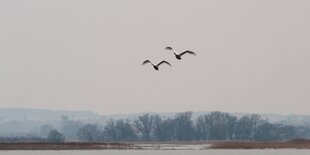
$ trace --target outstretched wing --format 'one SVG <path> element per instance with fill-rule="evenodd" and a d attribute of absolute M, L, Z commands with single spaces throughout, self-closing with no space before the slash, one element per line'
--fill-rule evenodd
<path fill-rule="evenodd" d="M 168 46 L 169 47 L 164 48 L 167 50 L 173 50 L 173 48 Z"/>
<path fill-rule="evenodd" d="M 181 56 L 187 53 L 192 55 L 196 55 L 196 53 L 192 51 L 186 50 L 188 51 L 185 51 L 181 53 L 180 52 L 180 56 Z"/>
<path fill-rule="evenodd" d="M 172 65 L 168 62 L 166 61 L 162 61 L 158 64 L 157 65 L 157 66 L 161 66 L 160 65 L 165 63 L 166 64 L 170 66 Z"/>
<path fill-rule="evenodd" d="M 149 60 L 145 60 L 142 64 L 143 65 L 147 64 L 148 63 L 154 64 Z"/>

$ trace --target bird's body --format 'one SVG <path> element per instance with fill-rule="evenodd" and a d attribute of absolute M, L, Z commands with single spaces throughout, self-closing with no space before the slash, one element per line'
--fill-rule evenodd
<path fill-rule="evenodd" d="M 165 63 L 166 64 L 170 66 L 172 65 L 168 62 L 166 61 L 161 61 L 161 62 L 157 64 L 153 64 L 150 60 L 146 60 L 141 64 L 144 65 L 148 63 L 152 64 L 152 65 L 155 70 L 159 70 L 159 67 L 160 65 Z"/>
<path fill-rule="evenodd" d="M 173 50 L 175 57 L 179 60 L 181 60 L 183 55 L 187 53 L 192 55 L 196 55 L 196 53 L 192 51 L 190 51 L 188 50 L 183 52 L 179 54 L 176 52 L 175 53 L 175 49 L 174 51 L 172 47 L 167 47 L 164 49 L 169 50 Z"/>
<path fill-rule="evenodd" d="M 183 59 L 181 57 L 181 56 L 174 52 L 175 57 L 179 60 Z"/>

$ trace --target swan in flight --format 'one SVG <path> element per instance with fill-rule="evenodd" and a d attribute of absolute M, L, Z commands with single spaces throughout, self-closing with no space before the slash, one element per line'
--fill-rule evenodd
<path fill-rule="evenodd" d="M 159 67 L 160 65 L 165 63 L 166 64 L 170 66 L 172 65 L 170 63 L 166 61 L 162 61 L 159 63 L 155 65 L 156 64 L 153 64 L 150 60 L 146 60 L 141 64 L 144 65 L 148 63 L 151 63 L 153 66 L 155 70 L 159 70 Z"/>
<path fill-rule="evenodd" d="M 192 51 L 187 50 L 179 54 L 175 52 L 175 50 L 171 47 L 167 47 L 164 49 L 169 50 L 173 50 L 176 58 L 179 60 L 181 60 L 183 55 L 187 53 L 192 55 L 196 55 L 196 53 Z"/>

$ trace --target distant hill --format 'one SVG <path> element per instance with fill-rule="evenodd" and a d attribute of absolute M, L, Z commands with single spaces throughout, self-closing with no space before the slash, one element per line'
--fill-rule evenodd
<path fill-rule="evenodd" d="M 60 120 L 62 116 L 68 116 L 69 119 L 79 120 L 81 121 L 98 120 L 121 119 L 129 119 L 131 120 L 136 118 L 140 115 L 145 114 L 143 113 L 157 114 L 164 117 L 172 117 L 179 112 L 161 112 L 163 113 L 155 112 L 146 112 L 126 114 L 101 115 L 91 111 L 72 111 L 54 110 L 38 109 L 16 108 L 2 108 L 0 111 L 0 122 L 13 121 L 56 121 Z M 263 119 L 267 119 L 271 122 L 278 122 L 296 125 L 303 125 L 307 124 L 310 125 L 310 115 L 290 115 L 270 114 L 266 114 L 262 113 L 264 114 L 259 114 Z M 196 119 L 200 115 L 208 114 L 211 111 L 202 111 L 198 112 L 193 112 L 193 119 Z M 251 114 L 253 113 L 229 113 L 238 117 L 242 117 L 242 116 Z"/>
<path fill-rule="evenodd" d="M 101 117 L 101 115 L 95 113 L 90 111 L 62 111 L 39 109 L 16 108 L 15 108 L 2 108 L 4 109 L 0 109 L 0 122 L 5 121 L 9 121 L 13 120 L 18 121 L 24 120 L 39 121 L 50 121 L 59 120 L 62 116 L 66 116 L 71 117 L 78 120 L 82 120 L 97 119 Z"/>

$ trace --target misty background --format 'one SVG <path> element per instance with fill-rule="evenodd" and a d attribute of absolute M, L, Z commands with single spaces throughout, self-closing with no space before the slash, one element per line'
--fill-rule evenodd
<path fill-rule="evenodd" d="M 236 113 L 229 113 L 214 111 L 186 112 L 145 113 L 102 115 L 89 111 L 56 111 L 40 109 L 6 108 L 0 110 L 0 142 L 9 142 L 34 141 L 41 142 L 46 140 L 50 142 L 77 141 L 95 142 L 118 141 L 171 141 L 232 140 L 281 141 L 297 138 L 309 138 L 310 115 L 288 115 L 266 114 Z"/>

